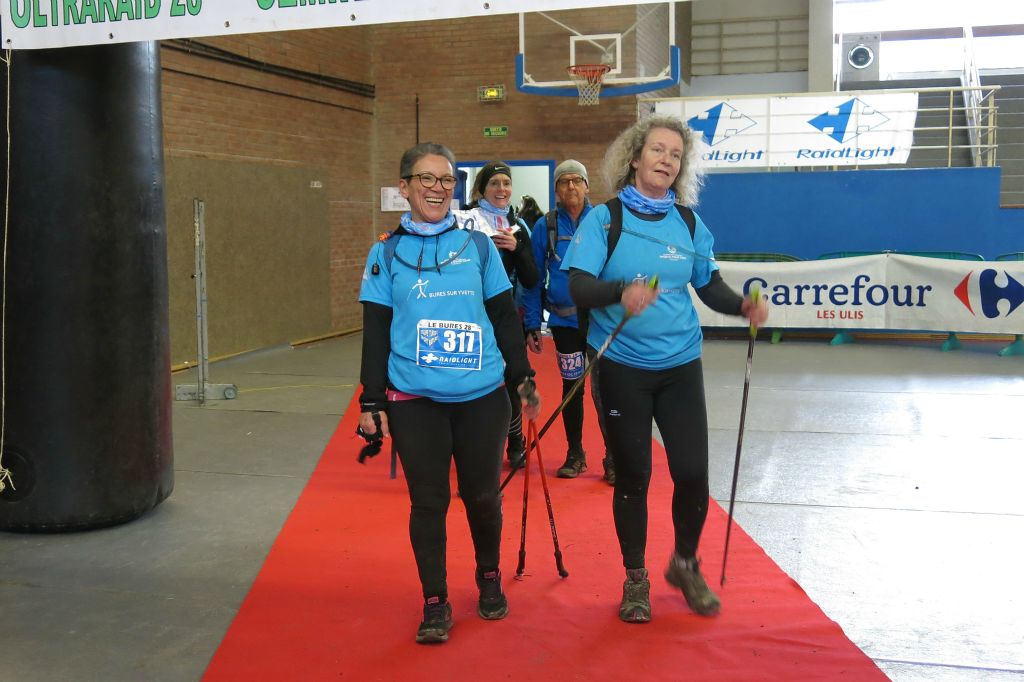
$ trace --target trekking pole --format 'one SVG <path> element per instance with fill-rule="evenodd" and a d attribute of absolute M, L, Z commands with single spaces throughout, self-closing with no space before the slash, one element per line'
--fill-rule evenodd
<path fill-rule="evenodd" d="M 537 459 L 546 505 L 551 533 L 553 542 L 555 563 L 558 574 L 561 578 L 565 578 L 569 575 L 563 564 L 555 523 L 553 508 L 549 491 L 539 443 L 539 437 L 537 437 L 536 424 L 531 419 L 528 429 L 528 436 L 531 432 L 536 444 L 537 455 Z"/>
<path fill-rule="evenodd" d="M 526 535 L 528 503 L 529 481 L 530 448 L 527 448 L 524 458 L 523 467 L 525 469 L 524 478 L 522 516 L 521 539 L 518 558 L 518 563 L 515 575 L 518 577 L 522 576 L 525 568 L 526 552 Z M 528 440 L 534 421 L 530 419 L 527 435 Z"/>
<path fill-rule="evenodd" d="M 726 575 L 726 566 L 733 516 L 744 431 L 745 417 L 748 399 L 754 342 L 757 334 L 757 327 L 751 323 L 749 331 L 750 335 L 747 356 L 737 443 L 729 505 L 722 569 L 720 579 L 720 586 L 724 586 Z M 752 289 L 751 294 L 752 301 L 756 306 L 760 300 L 760 289 Z"/>
<path fill-rule="evenodd" d="M 527 453 L 544 435 L 552 425 L 556 419 L 564 410 L 575 394 L 583 385 L 594 367 L 610 346 L 632 315 L 627 310 L 620 321 L 587 365 L 582 375 L 572 386 L 559 405 L 546 421 L 536 436 L 536 441 L 531 441 L 527 437 Z M 508 484 L 515 475 L 518 469 L 513 467 L 499 487 L 499 492 L 503 491 Z M 658 277 L 654 276 L 647 285 L 652 290 L 657 287 Z"/>

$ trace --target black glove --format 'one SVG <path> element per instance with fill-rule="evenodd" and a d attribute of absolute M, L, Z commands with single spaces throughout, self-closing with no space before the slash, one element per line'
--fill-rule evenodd
<path fill-rule="evenodd" d="M 382 425 L 379 411 L 372 411 L 372 417 L 376 428 L 376 432 L 372 434 L 368 434 L 363 430 L 361 426 L 357 426 L 356 434 L 364 439 L 368 443 L 360 451 L 358 458 L 358 462 L 363 464 L 367 458 L 372 458 L 379 454 L 382 448 L 383 442 Z"/>

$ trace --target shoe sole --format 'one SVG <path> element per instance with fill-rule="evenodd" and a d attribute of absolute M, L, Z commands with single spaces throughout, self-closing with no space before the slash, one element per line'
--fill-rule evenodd
<path fill-rule="evenodd" d="M 448 631 L 451 629 L 450 626 L 448 630 L 433 630 L 423 633 L 417 633 L 415 642 L 423 644 L 443 643 L 447 641 L 449 637 Z"/>
<path fill-rule="evenodd" d="M 626 614 L 620 612 L 619 617 L 623 622 L 632 623 L 645 623 L 650 622 L 651 618 L 649 613 L 638 612 L 635 610 Z"/>
<path fill-rule="evenodd" d="M 502 610 L 488 614 L 478 607 L 478 615 L 481 619 L 488 620 L 499 620 L 503 619 L 508 615 L 509 611 L 508 604 Z"/>
<path fill-rule="evenodd" d="M 586 471 L 586 467 L 585 467 L 578 472 L 574 470 L 561 470 L 561 469 L 556 472 L 556 476 L 559 478 L 563 478 L 570 479 L 575 478 Z"/>

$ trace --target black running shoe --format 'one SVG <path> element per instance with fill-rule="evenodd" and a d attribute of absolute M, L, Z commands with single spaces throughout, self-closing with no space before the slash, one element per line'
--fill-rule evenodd
<path fill-rule="evenodd" d="M 446 600 L 442 601 L 439 597 L 431 597 L 425 602 L 423 621 L 419 626 L 416 636 L 416 643 L 442 643 L 448 641 L 448 633 L 453 625 L 451 604 Z"/>
<path fill-rule="evenodd" d="M 562 478 L 575 478 L 587 470 L 586 457 L 586 451 L 570 449 L 567 454 L 566 460 L 556 473 L 557 477 Z"/>
<path fill-rule="evenodd" d="M 485 620 L 501 620 L 508 614 L 509 609 L 507 599 L 501 588 L 501 572 L 496 570 L 482 573 L 477 572 L 476 581 L 480 591 L 478 606 L 478 615 Z"/>
<path fill-rule="evenodd" d="M 665 573 L 667 582 L 682 591 L 684 598 L 691 609 L 698 614 L 706 616 L 713 616 L 718 614 L 720 610 L 720 600 L 708 586 L 700 571 L 699 562 L 696 558 L 683 559 L 678 554 L 673 553 Z"/>
<path fill-rule="evenodd" d="M 649 595 L 650 584 L 646 567 L 638 569 L 626 569 L 627 577 L 623 586 L 623 595 L 619 611 L 619 616 L 622 621 L 633 623 L 645 623 L 651 620 L 651 607 Z"/>
<path fill-rule="evenodd" d="M 524 464 L 526 456 L 524 438 L 521 433 L 514 435 L 509 435 L 506 451 L 506 457 L 510 469 L 515 470 L 521 468 Z"/>

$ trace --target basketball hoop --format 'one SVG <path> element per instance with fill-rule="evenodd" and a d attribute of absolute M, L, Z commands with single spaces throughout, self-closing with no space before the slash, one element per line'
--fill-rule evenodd
<path fill-rule="evenodd" d="M 578 106 L 584 106 L 598 105 L 604 77 L 612 68 L 607 64 L 578 64 L 569 66 L 565 69 L 576 86 L 579 94 Z"/>

